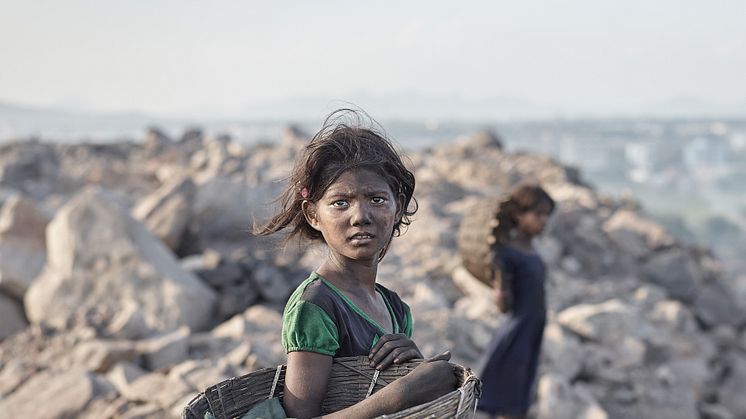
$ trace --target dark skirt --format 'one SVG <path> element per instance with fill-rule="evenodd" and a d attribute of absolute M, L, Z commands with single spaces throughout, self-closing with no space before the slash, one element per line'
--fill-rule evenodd
<path fill-rule="evenodd" d="M 539 256 L 534 253 L 529 253 L 507 246 L 501 256 L 503 269 L 510 269 L 513 279 L 513 291 L 514 303 L 513 310 L 497 329 L 477 368 L 482 382 L 482 393 L 477 409 L 493 414 L 523 415 L 527 412 L 531 404 L 534 385 L 537 373 L 544 328 L 546 320 L 544 288 L 545 268 Z"/>
<path fill-rule="evenodd" d="M 482 382 L 482 394 L 478 405 L 478 409 L 492 414 L 523 415 L 527 412 L 531 404 L 533 388 L 538 368 L 539 358 L 544 326 L 544 322 L 537 319 L 533 321 L 511 317 L 497 330 L 484 355 L 477 369 Z"/>

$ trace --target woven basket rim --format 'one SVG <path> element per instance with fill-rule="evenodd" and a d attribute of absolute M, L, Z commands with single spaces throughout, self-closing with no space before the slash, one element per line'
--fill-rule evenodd
<path fill-rule="evenodd" d="M 183 409 L 182 419 L 202 419 L 208 410 L 212 412 L 216 419 L 230 419 L 239 417 L 260 401 L 275 397 L 282 399 L 282 389 L 286 364 L 251 371 L 239 377 L 233 377 L 211 386 L 194 396 Z M 424 360 L 415 360 L 402 364 L 393 365 L 380 373 L 374 381 L 375 370 L 369 367 L 369 361 L 366 356 L 334 358 L 333 372 L 329 379 L 336 383 L 330 388 L 325 400 L 351 392 L 357 391 L 361 398 L 352 401 L 348 398 L 342 402 L 351 405 L 365 399 L 365 390 L 375 392 L 397 379 L 407 374 Z M 481 382 L 469 368 L 449 362 L 459 380 L 459 387 L 455 390 L 429 402 L 398 412 L 386 415 L 387 418 L 427 417 L 469 417 L 464 415 L 475 407 L 480 394 Z M 261 384 L 262 391 L 255 394 L 231 394 L 249 392 L 252 384 Z M 248 396 L 256 402 L 250 403 L 243 396 Z M 347 406 L 325 411 L 329 413 Z M 335 395 L 329 394 L 336 391 Z"/>

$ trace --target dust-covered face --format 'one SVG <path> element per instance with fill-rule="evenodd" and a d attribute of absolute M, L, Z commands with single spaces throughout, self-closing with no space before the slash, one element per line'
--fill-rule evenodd
<path fill-rule="evenodd" d="M 544 229 L 551 213 L 551 208 L 547 205 L 541 205 L 536 208 L 529 210 L 517 215 L 516 219 L 517 223 L 517 229 L 524 234 L 532 237 L 540 234 Z"/>
<path fill-rule="evenodd" d="M 318 201 L 304 203 L 304 213 L 309 224 L 321 233 L 331 252 L 342 260 L 349 260 L 377 262 L 380 254 L 392 236 L 394 226 L 401 215 L 401 199 L 395 195 L 383 177 L 368 169 L 354 169 L 343 173 L 336 181 L 329 186 Z"/>

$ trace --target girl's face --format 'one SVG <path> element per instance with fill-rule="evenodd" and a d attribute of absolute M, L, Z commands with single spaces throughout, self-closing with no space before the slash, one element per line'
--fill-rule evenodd
<path fill-rule="evenodd" d="M 395 195 L 383 177 L 367 169 L 354 169 L 344 173 L 328 187 L 323 196 L 316 202 L 304 202 L 303 209 L 306 219 L 312 227 L 321 233 L 330 250 L 342 259 L 377 262 L 379 254 L 389 241 L 392 235 L 394 225 L 400 216 L 401 208 L 401 199 Z"/>
<path fill-rule="evenodd" d="M 541 205 L 536 208 L 521 213 L 516 216 L 517 228 L 519 232 L 527 236 L 532 237 L 540 234 L 544 229 L 551 213 L 551 208 L 547 205 Z"/>

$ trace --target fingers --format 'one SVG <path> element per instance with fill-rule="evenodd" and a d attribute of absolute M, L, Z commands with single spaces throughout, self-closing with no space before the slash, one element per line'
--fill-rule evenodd
<path fill-rule="evenodd" d="M 379 370 L 383 370 L 387 368 L 393 364 L 400 364 L 415 358 L 421 358 L 421 356 L 416 348 L 408 347 L 400 347 L 394 349 L 390 352 L 379 362 L 373 367 Z"/>
<path fill-rule="evenodd" d="M 382 337 L 373 348 L 369 356 L 371 367 L 381 370 L 386 368 L 394 363 L 399 364 L 413 359 L 422 358 L 422 355 L 414 342 L 402 334 L 390 334 Z"/>
<path fill-rule="evenodd" d="M 370 355 L 369 353 L 369 358 L 373 358 L 374 354 L 380 350 L 384 345 L 392 341 L 404 339 L 408 339 L 405 334 L 387 334 L 381 337 L 374 346 L 371 350 Z"/>

